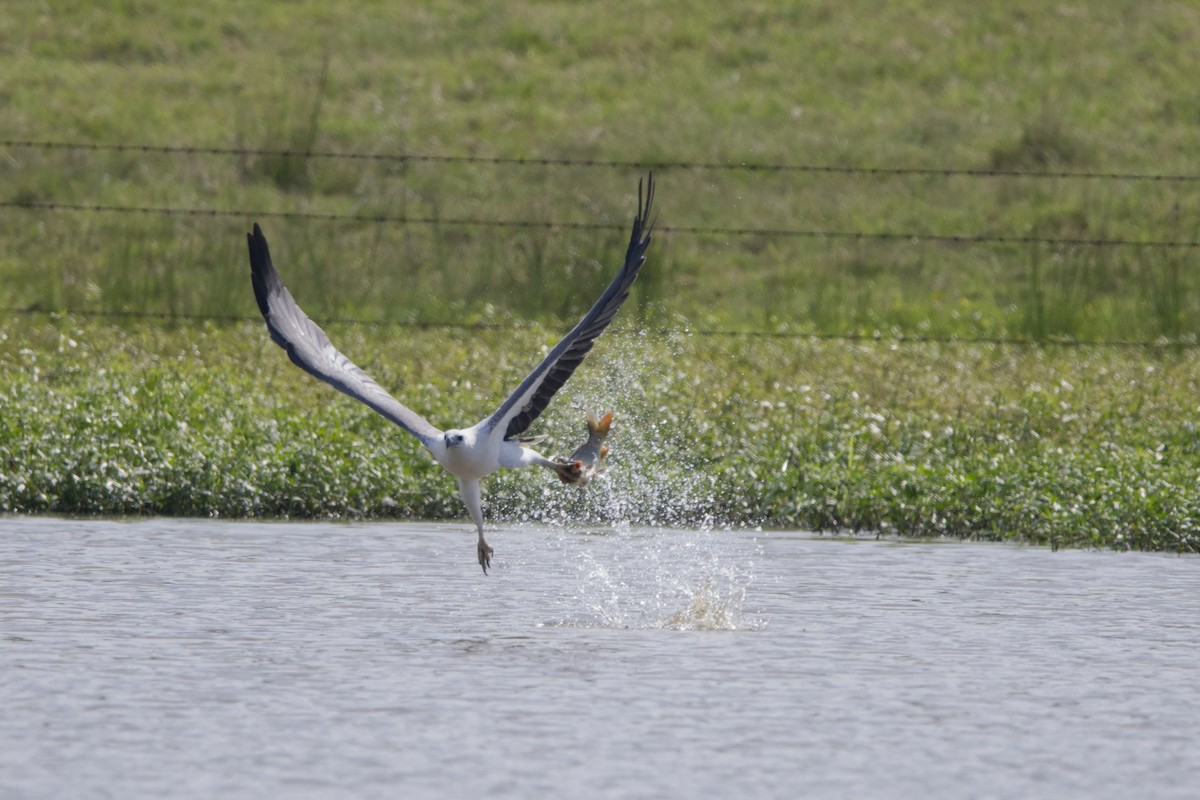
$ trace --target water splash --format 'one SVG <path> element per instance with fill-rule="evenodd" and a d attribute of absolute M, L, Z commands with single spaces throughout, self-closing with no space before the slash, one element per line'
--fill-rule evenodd
<path fill-rule="evenodd" d="M 686 607 L 678 611 L 662 623 L 664 627 L 678 630 L 701 631 L 735 630 L 758 627 L 758 622 L 745 623 L 742 614 L 742 606 L 745 599 L 746 587 L 744 586 L 733 596 L 722 595 L 718 589 L 710 584 L 702 587 L 692 594 L 692 602 Z"/>
<path fill-rule="evenodd" d="M 583 414 L 615 412 L 607 472 L 585 487 L 564 486 L 532 471 L 502 473 L 492 478 L 488 488 L 494 516 L 507 522 L 565 524 L 583 522 L 612 525 L 627 524 L 667 527 L 696 527 L 704 529 L 726 527 L 719 484 L 720 476 L 715 460 L 696 436 L 696 423 L 677 402 L 664 402 L 663 398 L 695 393 L 691 377 L 672 368 L 689 339 L 682 332 L 664 335 L 616 337 L 590 371 L 580 374 L 561 395 L 556 408 L 539 430 L 549 435 L 549 442 L 540 449 L 548 455 L 565 455 L 586 437 Z"/>
<path fill-rule="evenodd" d="M 629 629 L 665 629 L 691 631 L 728 631 L 760 629 L 764 624 L 744 611 L 747 591 L 753 580 L 755 559 L 761 554 L 756 541 L 724 532 L 619 528 L 585 537 L 563 533 L 561 541 L 573 554 L 569 561 L 577 582 L 574 592 L 564 602 L 564 617 L 560 624 Z"/>
<path fill-rule="evenodd" d="M 553 526 L 559 532 L 566 563 L 574 569 L 578 587 L 568 601 L 560 624 L 634 629 L 721 630 L 757 629 L 761 623 L 743 614 L 746 591 L 752 580 L 756 543 L 729 532 L 716 457 L 707 449 L 701 432 L 705 409 L 679 399 L 704 395 L 701 378 L 675 366 L 692 360 L 679 357 L 692 345 L 685 331 L 665 334 L 622 336 L 607 340 L 605 350 L 565 388 L 539 431 L 550 436 L 541 451 L 549 456 L 570 453 L 585 437 L 584 413 L 615 412 L 607 472 L 585 487 L 565 486 L 538 471 L 512 471 L 496 475 L 488 486 L 494 517 L 507 522 Z"/>

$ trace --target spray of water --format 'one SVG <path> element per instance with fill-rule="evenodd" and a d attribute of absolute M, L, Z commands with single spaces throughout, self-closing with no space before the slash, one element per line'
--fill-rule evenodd
<path fill-rule="evenodd" d="M 713 528 L 728 527 L 721 514 L 718 487 L 719 474 L 709 454 L 694 441 L 692 420 L 681 414 L 678 396 L 685 391 L 689 396 L 694 390 L 685 384 L 689 377 L 674 370 L 675 357 L 688 340 L 683 332 L 661 336 L 627 336 L 614 338 L 593 368 L 578 375 L 561 396 L 555 413 L 542 428 L 550 440 L 542 448 L 547 454 L 566 455 L 586 439 L 585 412 L 598 414 L 614 411 L 615 419 L 609 439 L 608 471 L 585 487 L 564 486 L 546 481 L 545 476 L 534 473 L 506 473 L 493 478 L 488 488 L 496 518 L 509 522 L 553 524 L 631 524 L 644 526 Z"/>
<path fill-rule="evenodd" d="M 615 414 L 607 472 L 585 487 L 565 486 L 532 472 L 506 474 L 489 487 L 496 517 L 510 523 L 548 525 L 568 536 L 563 548 L 578 577 L 578 587 L 562 623 L 638 629 L 741 630 L 761 627 L 759 622 L 745 618 L 742 607 L 753 576 L 754 546 L 744 538 L 721 533 L 730 526 L 720 515 L 719 473 L 709 453 L 695 443 L 693 420 L 680 410 L 679 398 L 695 395 L 692 377 L 675 370 L 676 356 L 689 342 L 685 333 L 667 335 L 614 337 L 600 358 L 588 361 L 593 368 L 576 376 L 559 410 L 542 429 L 550 436 L 543 453 L 565 456 L 586 438 L 585 412 Z"/>
<path fill-rule="evenodd" d="M 688 531 L 664 529 L 616 529 L 606 535 L 593 537 L 572 562 L 578 581 L 572 612 L 576 623 L 628 629 L 666 629 L 696 631 L 755 630 L 763 625 L 743 610 L 751 581 L 757 548 L 751 542 L 712 531 Z"/>

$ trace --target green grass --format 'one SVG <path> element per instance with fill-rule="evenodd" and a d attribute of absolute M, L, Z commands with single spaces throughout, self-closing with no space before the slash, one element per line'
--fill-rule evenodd
<path fill-rule="evenodd" d="M 489 515 L 495 521 L 579 521 L 682 525 L 757 525 L 1010 540 L 1063 545 L 1200 552 L 1200 433 L 1196 425 L 1200 356 L 1197 352 L 871 343 L 639 334 L 626 328 L 605 340 L 537 427 L 551 437 L 544 451 L 564 455 L 583 439 L 582 409 L 617 411 L 610 476 L 581 492 L 540 471 L 500 474 L 487 484 Z M 26 513 L 463 518 L 453 482 L 402 430 L 295 369 L 258 324 L 116 327 L 57 317 L 33 324 L 28 318 L 0 325 L 0 509 Z M 331 331 L 344 350 L 438 425 L 471 423 L 489 412 L 531 365 L 528 361 L 555 333 L 536 329 L 465 332 L 336 326 Z"/>
<path fill-rule="evenodd" d="M 1193 173 L 1200 140 L 1200 94 L 1190 78 L 1200 71 L 1200 13 L 1192 3 L 1105 2 L 1074 6 L 989 2 L 958 6 L 924 0 L 862 8 L 827 5 L 633 3 L 610 11 L 569 2 L 400 4 L 215 2 L 198 7 L 14 3 L 0 23 L 0 136 L 16 139 L 386 153 L 1097 172 Z M 594 285 L 615 265 L 639 170 L 221 155 L 12 149 L 0 161 L 0 201 L 245 210 L 245 217 L 170 217 L 0 208 L 0 307 L 254 315 L 244 288 L 243 234 L 257 211 L 600 223 L 612 232 L 511 230 L 456 225 L 262 220 L 290 283 L 318 316 L 437 321 L 494 311 L 562 323 L 569 299 L 560 291 L 562 276 Z M 1194 249 L 878 241 L 661 233 L 652 276 L 638 291 L 664 314 L 700 325 L 819 333 L 1194 341 L 1200 332 L 1200 281 Z M 665 169 L 660 173 L 660 224 L 668 226 L 1189 241 L 1200 238 L 1200 199 L 1192 182 L 864 175 Z"/>

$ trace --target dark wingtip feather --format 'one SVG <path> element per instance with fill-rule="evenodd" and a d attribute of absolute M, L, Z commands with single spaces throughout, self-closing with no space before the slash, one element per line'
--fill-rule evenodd
<path fill-rule="evenodd" d="M 627 256 L 632 255 L 636 248 L 640 248 L 643 254 L 649 247 L 653 225 L 651 218 L 655 185 L 653 172 L 649 171 L 645 179 L 639 179 L 638 194 L 638 210 L 632 225 L 631 236 Z"/>
<path fill-rule="evenodd" d="M 645 202 L 643 206 L 642 181 L 639 179 L 639 200 L 638 215 L 644 222 L 648 222 L 648 218 L 653 204 L 654 186 L 654 177 L 652 171 L 648 171 L 645 181 Z"/>
<path fill-rule="evenodd" d="M 568 380 L 590 350 L 596 338 L 605 330 L 627 298 L 643 264 L 651 241 L 650 232 L 654 190 L 653 172 L 649 172 L 644 180 L 639 178 L 637 214 L 634 218 L 624 264 L 613 281 L 585 317 L 554 349 L 560 354 L 555 362 L 544 361 L 526 380 L 534 379 L 541 370 L 546 370 L 534 394 L 519 412 L 510 418 L 506 429 L 505 438 L 510 439 L 523 433 L 544 410 L 558 390 Z M 499 418 L 508 412 L 509 405 L 507 401 L 492 418 Z M 523 390 L 519 387 L 510 400 Z"/>
<path fill-rule="evenodd" d="M 269 314 L 268 291 L 269 276 L 274 271 L 270 256 L 267 242 L 258 224 L 254 223 L 253 232 L 247 234 L 251 271 L 252 283 L 257 303 L 264 317 Z"/>

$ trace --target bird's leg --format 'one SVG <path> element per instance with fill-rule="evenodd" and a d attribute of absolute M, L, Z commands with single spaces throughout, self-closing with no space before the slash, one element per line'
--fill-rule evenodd
<path fill-rule="evenodd" d="M 477 553 L 479 562 L 486 576 L 490 565 L 493 548 L 485 541 L 481 528 L 478 532 Z"/>
<path fill-rule="evenodd" d="M 480 494 L 480 485 L 478 481 L 468 481 L 459 479 L 460 493 L 477 528 L 478 538 L 477 547 L 478 561 L 486 575 L 489 568 L 493 549 L 486 541 L 483 532 L 483 518 Z"/>

